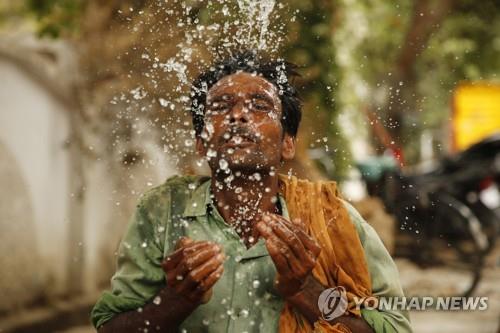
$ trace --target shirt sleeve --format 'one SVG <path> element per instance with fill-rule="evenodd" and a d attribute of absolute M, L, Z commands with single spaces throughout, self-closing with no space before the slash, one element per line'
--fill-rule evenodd
<path fill-rule="evenodd" d="M 372 283 L 372 291 L 374 296 L 381 297 L 405 297 L 400 282 L 398 270 L 394 262 L 376 232 L 361 216 L 353 206 L 344 201 L 344 203 L 349 212 L 352 221 L 355 225 L 363 247 Z M 394 332 L 401 333 L 412 332 L 408 310 L 387 310 L 367 309 L 361 308 L 361 315 L 376 333 L 385 333 Z"/>
<path fill-rule="evenodd" d="M 138 309 L 152 299 L 165 285 L 165 277 L 161 265 L 163 258 L 162 244 L 157 240 L 161 238 L 158 231 L 159 227 L 153 223 L 151 214 L 145 209 L 143 204 L 139 203 L 127 229 L 126 233 L 119 246 L 117 264 L 117 270 L 111 280 L 111 290 L 103 293 L 91 312 L 91 321 L 96 329 L 117 314 L 128 311 Z"/>

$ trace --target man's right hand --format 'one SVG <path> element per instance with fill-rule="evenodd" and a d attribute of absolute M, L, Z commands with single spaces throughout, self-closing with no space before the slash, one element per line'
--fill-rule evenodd
<path fill-rule="evenodd" d="M 212 293 L 212 288 L 222 275 L 225 256 L 222 252 L 222 247 L 215 243 L 208 241 L 195 241 L 186 237 L 182 237 L 176 244 L 175 251 L 164 260 L 162 264 L 163 269 L 166 275 L 166 285 L 178 295 L 193 304 L 199 304 L 208 302 Z"/>
<path fill-rule="evenodd" d="M 212 288 L 222 275 L 224 258 L 221 246 L 210 241 L 195 241 L 184 237 L 179 240 L 173 253 L 164 259 L 162 266 L 165 273 L 167 282 L 165 287 L 156 295 L 160 297 L 160 303 L 150 302 L 142 307 L 142 311 L 127 311 L 119 314 L 107 322 L 98 329 L 99 333 L 143 331 L 147 328 L 160 327 L 163 332 L 177 332 L 179 326 L 200 304 L 208 302 L 211 296 Z"/>

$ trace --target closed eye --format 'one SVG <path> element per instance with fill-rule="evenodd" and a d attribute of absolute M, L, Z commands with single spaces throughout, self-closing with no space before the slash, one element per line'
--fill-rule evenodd
<path fill-rule="evenodd" d="M 254 101 L 250 104 L 250 108 L 253 109 L 255 109 L 259 111 L 268 111 L 270 108 L 270 106 L 264 103 Z"/>
<path fill-rule="evenodd" d="M 274 109 L 274 103 L 272 99 L 266 95 L 264 94 L 259 93 L 255 93 L 251 95 L 251 104 L 252 108 L 261 111 L 267 111 L 271 109 Z"/>

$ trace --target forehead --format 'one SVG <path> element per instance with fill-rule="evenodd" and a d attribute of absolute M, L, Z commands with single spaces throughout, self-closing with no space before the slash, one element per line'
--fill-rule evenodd
<path fill-rule="evenodd" d="M 209 89 L 207 96 L 209 98 L 217 95 L 226 94 L 244 94 L 260 92 L 265 94 L 274 99 L 278 99 L 278 92 L 275 86 L 264 78 L 260 76 L 245 72 L 240 72 L 226 76 L 221 79 Z"/>

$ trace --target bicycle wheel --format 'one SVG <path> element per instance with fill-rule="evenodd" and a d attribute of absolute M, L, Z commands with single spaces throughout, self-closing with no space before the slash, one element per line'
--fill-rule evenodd
<path fill-rule="evenodd" d="M 475 289 L 481 277 L 484 256 L 489 243 L 486 231 L 477 217 L 469 207 L 461 201 L 446 193 L 439 193 L 431 197 L 431 206 L 430 214 L 432 218 L 429 227 L 431 234 L 429 248 L 435 263 L 442 266 L 447 270 L 448 292 L 442 294 L 452 294 L 464 296 L 469 296 Z"/>
<path fill-rule="evenodd" d="M 500 218 L 496 212 L 492 210 L 479 200 L 473 202 L 468 202 L 467 204 L 470 208 L 472 210 L 473 214 L 477 216 L 488 239 L 488 244 L 485 250 L 485 254 L 488 254 L 493 248 L 496 243 L 496 239 L 499 232 Z"/>
<path fill-rule="evenodd" d="M 400 226 L 396 251 L 396 255 L 409 259 L 411 262 L 400 262 L 404 268 L 400 273 L 407 296 L 468 296 L 473 292 L 481 278 L 485 243 L 485 236 L 479 222 L 470 209 L 460 201 L 446 193 L 434 193 L 428 196 L 423 196 L 415 188 L 415 192 L 408 191 L 400 197 L 396 213 Z"/>

